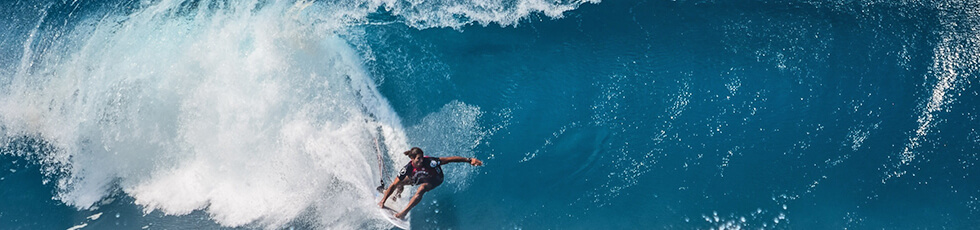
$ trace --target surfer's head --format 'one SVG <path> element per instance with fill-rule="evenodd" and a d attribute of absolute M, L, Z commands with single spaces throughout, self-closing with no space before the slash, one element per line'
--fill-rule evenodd
<path fill-rule="evenodd" d="M 419 167 L 421 165 L 422 159 L 424 155 L 423 150 L 417 147 L 414 147 L 409 150 L 404 152 L 405 155 L 412 159 L 412 162 L 413 166 Z"/>
<path fill-rule="evenodd" d="M 405 155 L 411 157 L 409 158 L 414 158 L 414 156 L 419 155 L 423 155 L 423 150 L 418 147 L 414 147 L 409 150 L 404 152 Z"/>

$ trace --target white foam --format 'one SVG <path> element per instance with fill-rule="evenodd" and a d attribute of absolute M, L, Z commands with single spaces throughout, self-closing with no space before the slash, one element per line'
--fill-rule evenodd
<path fill-rule="evenodd" d="M 103 213 L 101 211 L 100 213 L 94 214 L 87 217 L 87 219 L 92 220 L 96 220 L 100 218 Z"/>
<path fill-rule="evenodd" d="M 87 223 L 83 223 L 84 224 L 77 225 L 69 228 L 66 230 L 77 230 L 87 227 Z"/>
<path fill-rule="evenodd" d="M 432 0 L 428 1 L 410 0 L 379 0 L 376 4 L 383 6 L 389 11 L 405 20 L 406 24 L 417 28 L 446 27 L 458 28 L 475 23 L 485 26 L 494 23 L 504 26 L 514 26 L 531 15 L 540 13 L 552 18 L 561 18 L 565 12 L 578 8 L 582 3 L 598 3 L 600 0 L 567 1 L 553 0 L 520 0 L 516 1 L 498 0 Z"/>
<path fill-rule="evenodd" d="M 324 226 L 340 228 L 362 226 L 366 223 L 384 223 L 374 217 L 372 191 L 378 178 L 373 141 L 379 127 L 389 149 L 407 149 L 406 137 L 396 114 L 377 90 L 354 51 L 335 34 L 317 30 L 306 21 L 287 15 L 297 7 L 289 3 L 261 7 L 244 4 L 201 14 L 182 15 L 176 2 L 161 2 L 130 15 L 92 19 L 66 37 L 75 39 L 62 42 L 50 41 L 54 46 L 28 71 L 24 71 L 9 85 L 10 91 L 0 93 L 0 123 L 5 125 L 6 136 L 37 135 L 52 144 L 56 150 L 43 158 L 49 176 L 57 176 L 58 200 L 82 209 L 92 208 L 117 187 L 149 211 L 160 211 L 174 216 L 204 209 L 219 225 L 240 226 L 252 223 L 271 228 L 281 227 L 305 214 Z"/>

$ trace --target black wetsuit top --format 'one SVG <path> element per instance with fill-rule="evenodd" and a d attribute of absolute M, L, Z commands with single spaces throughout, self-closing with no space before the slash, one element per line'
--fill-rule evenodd
<path fill-rule="evenodd" d="M 420 168 L 415 168 L 410 161 L 400 172 L 398 176 L 399 180 L 408 180 L 409 184 L 414 185 L 418 185 L 424 183 L 428 183 L 433 186 L 439 186 L 443 181 L 444 175 L 441 168 L 441 162 L 438 158 L 432 157 L 423 157 Z"/>

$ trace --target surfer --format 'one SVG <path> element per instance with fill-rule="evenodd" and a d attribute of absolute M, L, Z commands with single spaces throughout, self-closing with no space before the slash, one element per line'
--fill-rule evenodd
<path fill-rule="evenodd" d="M 444 175 L 441 168 L 441 165 L 454 162 L 465 162 L 475 166 L 481 166 L 483 162 L 475 158 L 467 158 L 458 156 L 444 157 L 432 157 L 424 156 L 421 148 L 414 147 L 403 153 L 412 160 L 402 168 L 398 176 L 385 191 L 383 197 L 379 203 L 380 208 L 384 208 L 384 204 L 394 189 L 399 196 L 405 185 L 419 185 L 418 190 L 404 210 L 396 214 L 395 217 L 400 219 L 404 218 L 413 207 L 418 204 L 425 193 L 440 185 L 443 181 Z"/>

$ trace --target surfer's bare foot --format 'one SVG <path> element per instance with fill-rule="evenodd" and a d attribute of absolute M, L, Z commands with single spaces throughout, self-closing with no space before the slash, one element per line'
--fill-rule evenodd
<path fill-rule="evenodd" d="M 379 207 L 380 208 L 384 208 L 384 202 L 383 201 L 378 203 Z"/>
<path fill-rule="evenodd" d="M 393 217 L 400 219 L 404 219 L 404 218 L 406 214 L 407 213 L 401 212 L 400 212 Z"/>

